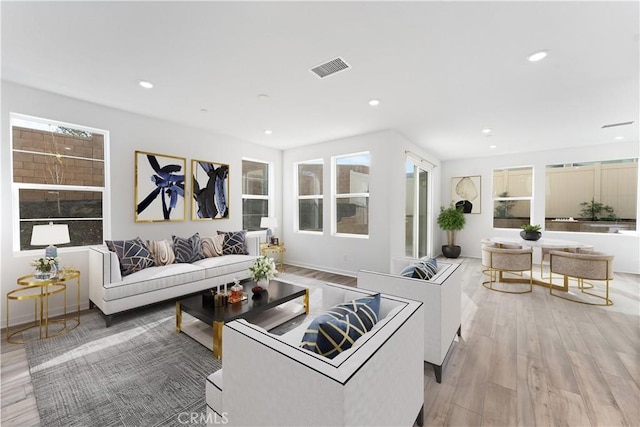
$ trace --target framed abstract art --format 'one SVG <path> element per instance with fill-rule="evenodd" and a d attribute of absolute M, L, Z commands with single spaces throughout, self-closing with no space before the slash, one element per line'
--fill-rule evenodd
<path fill-rule="evenodd" d="M 193 196 L 191 202 L 191 220 L 224 219 L 229 217 L 229 207 L 228 203 L 229 185 L 229 165 L 207 161 L 199 160 L 192 160 L 191 164 Z"/>
<path fill-rule="evenodd" d="M 477 214 L 481 214 L 481 176 L 467 176 L 463 177 L 451 177 L 451 199 L 454 204 L 462 207 L 464 213 Z"/>
<path fill-rule="evenodd" d="M 135 151 L 135 222 L 183 221 L 186 219 L 185 188 L 186 158 L 139 151 Z"/>

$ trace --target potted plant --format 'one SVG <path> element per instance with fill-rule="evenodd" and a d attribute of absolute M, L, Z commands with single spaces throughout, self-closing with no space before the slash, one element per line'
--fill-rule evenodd
<path fill-rule="evenodd" d="M 541 227 L 539 224 L 533 225 L 529 224 L 521 225 L 522 231 L 520 233 L 521 238 L 525 240 L 536 241 L 541 238 L 541 233 L 540 231 Z"/>
<path fill-rule="evenodd" d="M 442 230 L 446 231 L 447 235 L 447 245 L 442 245 L 442 252 L 445 257 L 450 258 L 457 258 L 461 252 L 461 247 L 456 245 L 455 244 L 455 233 L 463 228 L 465 224 L 465 218 L 461 208 L 457 208 L 452 204 L 447 208 L 441 207 L 440 213 L 437 219 L 438 224 Z"/>
<path fill-rule="evenodd" d="M 269 282 L 269 280 L 274 278 L 278 272 L 277 273 L 276 267 L 274 261 L 270 258 L 263 255 L 256 258 L 253 265 L 249 267 L 251 278 L 255 281 L 257 285 L 255 288 L 259 287 L 263 289 L 267 289 Z M 255 292 L 258 289 L 251 289 Z"/>

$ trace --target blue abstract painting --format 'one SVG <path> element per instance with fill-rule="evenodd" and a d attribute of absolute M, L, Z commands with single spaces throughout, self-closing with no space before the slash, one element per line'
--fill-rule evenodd
<path fill-rule="evenodd" d="M 199 160 L 192 160 L 192 172 L 193 176 L 192 184 L 193 188 L 192 215 L 192 220 L 207 219 L 221 219 L 229 217 L 228 198 L 229 172 L 229 165 Z"/>
<path fill-rule="evenodd" d="M 185 180 L 186 158 L 135 151 L 136 178 L 135 199 L 136 203 L 135 222 L 176 221 L 184 221 L 186 216 L 186 207 L 184 199 L 185 191 Z"/>

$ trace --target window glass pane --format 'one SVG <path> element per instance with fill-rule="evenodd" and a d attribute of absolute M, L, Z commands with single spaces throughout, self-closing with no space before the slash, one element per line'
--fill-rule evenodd
<path fill-rule="evenodd" d="M 323 163 L 316 164 L 306 163 L 302 163 L 298 165 L 298 194 L 302 196 L 311 195 L 323 195 Z"/>
<path fill-rule="evenodd" d="M 620 230 L 635 230 L 637 217 L 638 165 L 637 158 L 597 162 L 550 165 L 546 167 L 545 229 L 551 231 L 588 232 L 608 233 Z"/>
<path fill-rule="evenodd" d="M 243 199 L 243 230 L 254 231 L 261 230 L 260 226 L 261 218 L 268 216 L 268 200 L 264 199 Z"/>
<path fill-rule="evenodd" d="M 99 219 L 97 220 L 74 220 L 52 221 L 56 224 L 68 224 L 70 239 L 70 244 L 57 244 L 56 247 L 86 246 L 91 245 L 98 245 L 103 243 L 103 221 Z M 44 246 L 31 246 L 30 244 L 33 226 L 48 224 L 48 221 L 20 221 L 20 250 L 44 249 Z"/>
<path fill-rule="evenodd" d="M 19 126 L 12 126 L 13 138 L 13 150 L 15 150 L 64 155 L 89 159 L 104 160 L 104 137 L 102 134 L 89 132 L 70 128 L 50 125 L 43 125 L 53 130 L 45 130 L 35 129 Z"/>
<path fill-rule="evenodd" d="M 299 201 L 299 230 L 304 231 L 323 231 L 323 199 L 304 199 Z"/>
<path fill-rule="evenodd" d="M 58 190 L 60 191 L 19 189 L 19 205 L 20 219 L 69 218 L 103 218 L 102 199 L 102 192 Z"/>
<path fill-rule="evenodd" d="M 494 200 L 494 219 L 493 228 L 520 228 L 521 225 L 530 224 L 530 220 L 531 204 L 529 200 Z"/>
<path fill-rule="evenodd" d="M 526 168 L 519 168 L 498 170 L 494 170 L 493 177 L 493 197 L 532 197 L 532 168 L 528 167 Z M 501 194 L 506 194 L 506 196 L 501 196 Z"/>
<path fill-rule="evenodd" d="M 369 193 L 369 174 L 370 154 L 364 154 L 346 157 L 341 157 L 336 159 L 336 194 Z"/>
<path fill-rule="evenodd" d="M 336 226 L 337 233 L 365 235 L 368 235 L 368 197 L 355 197 L 351 198 L 338 198 L 336 201 L 336 213 L 337 217 Z"/>
<path fill-rule="evenodd" d="M 242 193 L 245 195 L 253 195 L 268 196 L 269 184 L 268 179 L 269 173 L 269 167 L 268 163 L 255 162 L 243 160 L 242 165 Z"/>

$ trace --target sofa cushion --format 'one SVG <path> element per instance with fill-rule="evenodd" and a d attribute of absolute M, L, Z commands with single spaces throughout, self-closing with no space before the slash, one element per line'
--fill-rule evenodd
<path fill-rule="evenodd" d="M 118 257 L 120 264 L 121 273 L 123 277 L 136 272 L 155 265 L 155 262 L 153 256 L 148 249 L 143 241 L 138 236 L 134 239 L 128 240 L 107 240 L 105 243 L 109 250 L 115 253 Z"/>
<path fill-rule="evenodd" d="M 148 248 L 154 259 L 156 265 L 167 265 L 171 264 L 175 262 L 175 255 L 173 249 L 172 243 L 167 240 L 156 241 L 148 240 L 146 242 Z"/>
<path fill-rule="evenodd" d="M 352 347 L 356 340 L 372 329 L 376 324 L 378 319 L 370 305 L 365 304 L 358 307 L 357 311 L 348 313 L 341 319 L 331 319 L 318 325 L 318 331 L 315 348 L 317 353 L 325 357 L 332 359 L 344 351 Z"/>
<path fill-rule="evenodd" d="M 247 255 L 248 253 L 246 246 L 246 233 L 245 229 L 240 231 L 228 232 L 218 231 L 218 234 L 224 236 L 223 247 L 223 255 L 236 254 L 243 255 Z"/>
<path fill-rule="evenodd" d="M 191 263 L 200 260 L 204 258 L 201 241 L 199 233 L 196 233 L 189 238 L 183 238 L 176 236 L 172 236 L 175 255 L 177 263 Z"/>
<path fill-rule="evenodd" d="M 224 256 L 205 258 L 191 264 L 197 266 L 204 268 L 206 278 L 213 278 L 228 275 L 236 275 L 236 274 L 242 278 L 248 277 L 248 268 L 253 264 L 255 257 L 251 255 L 226 255 Z"/>
<path fill-rule="evenodd" d="M 223 254 L 223 249 L 224 235 L 215 235 L 213 236 L 207 236 L 201 237 L 201 241 L 203 254 L 205 258 L 208 258 L 220 256 Z"/>

